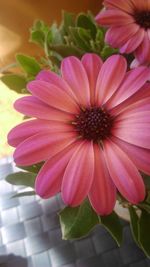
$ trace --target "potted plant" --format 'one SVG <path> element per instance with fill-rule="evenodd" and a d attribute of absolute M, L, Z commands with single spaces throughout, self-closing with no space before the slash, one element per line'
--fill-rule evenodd
<path fill-rule="evenodd" d="M 149 83 L 150 73 L 149 65 L 150 61 L 149 49 L 150 43 L 148 38 L 149 28 L 150 1 L 147 1 L 147 6 L 141 1 L 108 1 L 104 1 L 105 8 L 94 18 L 91 13 L 81 13 L 76 16 L 70 13 L 64 12 L 60 26 L 55 23 L 49 26 L 44 21 L 36 21 L 30 31 L 30 40 L 42 47 L 45 54 L 42 58 L 34 58 L 27 55 L 17 54 L 16 59 L 18 65 L 22 70 L 22 74 L 13 74 L 5 75 L 0 79 L 12 89 L 28 95 L 22 97 L 14 103 L 14 108 L 25 115 L 25 121 L 11 130 L 8 135 L 8 143 L 15 147 L 14 158 L 17 166 L 24 170 L 14 174 L 10 174 L 6 179 L 9 183 L 29 186 L 32 190 L 19 193 L 19 196 L 38 194 L 43 198 L 48 198 L 60 192 L 66 207 L 59 213 L 63 239 L 83 238 L 96 224 L 102 224 L 107 228 L 120 246 L 122 239 L 122 228 L 119 218 L 121 211 L 127 212 L 133 236 L 136 242 L 146 255 L 150 256 L 150 242 L 148 236 L 150 217 L 150 177 L 149 151 L 150 145 L 149 122 L 150 102 L 149 97 L 150 87 Z"/>

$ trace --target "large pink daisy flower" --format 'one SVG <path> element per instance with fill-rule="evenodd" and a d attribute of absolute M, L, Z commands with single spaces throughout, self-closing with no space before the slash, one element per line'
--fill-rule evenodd
<path fill-rule="evenodd" d="M 62 197 L 65 203 L 71 206 L 78 206 L 87 196 L 98 214 L 107 214 L 111 213 L 115 204 L 116 196 L 116 188 L 130 203 L 137 203 L 143 200 L 145 196 L 145 187 L 141 176 L 138 169 L 150 175 L 150 87 L 146 82 L 150 74 L 150 70 L 146 67 L 142 67 L 126 72 L 127 67 L 127 63 L 124 57 L 119 55 L 112 56 L 103 63 L 101 59 L 95 54 L 85 54 L 81 61 L 75 57 L 69 57 L 63 60 L 61 67 L 61 76 L 49 71 L 41 71 L 35 80 L 28 83 L 28 89 L 32 95 L 23 97 L 15 102 L 15 109 L 28 116 L 37 118 L 22 123 L 11 130 L 8 136 L 9 144 L 15 147 L 14 158 L 17 165 L 29 165 L 44 161 L 46 161 L 37 176 L 35 187 L 37 194 L 44 198 L 48 198 L 61 191 Z"/>
<path fill-rule="evenodd" d="M 120 48 L 120 53 L 129 53 L 133 52 L 136 58 L 140 64 L 150 64 L 150 0 L 105 0 L 104 3 L 106 9 L 101 12 L 97 15 L 96 20 L 99 24 L 109 27 L 109 29 L 106 34 L 105 39 L 108 44 L 115 48 Z"/>

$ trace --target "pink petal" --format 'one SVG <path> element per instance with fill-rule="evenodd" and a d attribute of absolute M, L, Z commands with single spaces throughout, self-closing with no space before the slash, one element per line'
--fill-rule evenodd
<path fill-rule="evenodd" d="M 113 26 L 124 25 L 129 24 L 134 22 L 134 21 L 133 17 L 123 11 L 115 9 L 110 9 L 100 12 L 96 17 L 96 19 L 97 23 L 102 25 L 109 26 Z"/>
<path fill-rule="evenodd" d="M 100 57 L 95 54 L 89 53 L 88 53 L 84 55 L 81 60 L 84 67 L 87 73 L 87 74 L 89 81 L 90 91 L 91 105 L 94 105 L 95 103 L 95 89 L 98 75 L 100 70 L 103 63 Z"/>
<path fill-rule="evenodd" d="M 136 33 L 140 28 L 139 26 L 134 23 L 132 24 L 130 24 L 122 26 L 116 26 L 112 27 L 106 32 L 105 39 L 106 43 L 107 43 L 111 46 L 115 48 L 120 48 Z"/>
<path fill-rule="evenodd" d="M 54 85 L 44 81 L 35 80 L 30 82 L 29 82 L 27 87 L 28 89 L 32 94 L 32 95 L 36 97 L 40 100 L 54 108 L 56 108 L 59 110 L 60 110 L 71 113 L 77 113 L 79 110 L 79 108 L 75 102 L 74 99 L 69 96 L 65 91 L 58 87 Z"/>
<path fill-rule="evenodd" d="M 116 8 L 124 11 L 128 13 L 131 13 L 132 14 L 134 10 L 133 9 L 134 7 L 131 1 L 129 0 L 104 0 L 104 5 L 109 8 Z"/>
<path fill-rule="evenodd" d="M 110 111 L 109 111 L 113 117 L 114 116 L 115 116 L 123 112 L 129 108 L 131 107 L 129 106 L 137 102 L 142 99 L 144 99 L 148 97 L 150 97 L 150 84 L 148 83 L 145 84 L 145 85 L 140 88 L 137 92 L 115 107 Z M 107 103 L 107 108 L 108 108 L 110 103 L 111 103 L 111 99 L 109 103 Z M 113 99 L 112 100 L 113 102 Z"/>
<path fill-rule="evenodd" d="M 138 169 L 149 175 L 150 175 L 150 150 L 135 146 L 136 145 L 132 145 L 120 139 L 113 137 L 112 136 L 111 140 L 122 149 L 130 158 Z"/>
<path fill-rule="evenodd" d="M 51 121 L 35 119 L 36 120 L 32 120 L 26 121 L 18 125 L 11 130 L 8 135 L 8 141 L 9 145 L 16 147 L 17 146 L 26 139 L 38 133 L 45 132 L 45 131 L 50 133 L 48 134 L 54 133 L 61 130 L 62 132 L 66 132 L 74 130 L 73 129 L 72 125 L 67 124 L 60 122 L 55 121 Z"/>
<path fill-rule="evenodd" d="M 131 62 L 130 67 L 130 69 L 133 69 L 140 66 L 140 62 L 136 59 L 135 59 Z"/>
<path fill-rule="evenodd" d="M 113 55 L 106 60 L 101 68 L 101 69 L 98 76 L 96 87 L 96 95 L 97 103 L 100 105 L 104 104 L 114 93 L 118 88 L 118 87 L 122 81 L 125 75 L 126 70 L 127 66 L 127 62 L 126 62 L 125 58 L 119 55 Z M 117 73 L 116 71 L 117 68 Z"/>
<path fill-rule="evenodd" d="M 141 100 L 142 97 L 143 99 L 146 98 L 150 97 L 150 83 L 148 82 L 146 82 L 137 92 L 128 99 L 127 99 L 126 103 L 128 103 L 128 105 L 133 104 L 137 101 Z"/>
<path fill-rule="evenodd" d="M 136 101 L 131 103 L 125 108 L 120 113 L 115 119 L 115 123 L 122 122 L 127 124 L 130 123 L 130 120 L 136 120 L 138 124 L 138 119 L 140 123 L 140 117 L 137 116 L 137 113 L 142 115 L 142 114 L 146 112 L 150 112 L 150 93 L 149 91 L 149 96 L 145 97 L 144 96 Z M 144 122 L 148 121 L 150 119 L 147 117 L 145 117 L 144 121 L 141 120 L 141 122 Z"/>
<path fill-rule="evenodd" d="M 36 80 L 40 80 L 48 82 L 52 82 L 51 79 L 51 73 L 52 73 L 54 72 L 52 72 L 49 70 L 43 70 L 41 71 L 40 71 L 36 77 Z M 57 76 L 57 74 L 56 75 L 55 73 L 53 74 Z"/>
<path fill-rule="evenodd" d="M 75 94 L 73 92 L 67 83 L 63 78 L 62 80 L 62 77 L 55 73 L 51 71 L 45 70 L 43 70 L 39 72 L 36 78 L 38 80 L 40 80 L 48 82 L 60 88 L 76 100 Z"/>
<path fill-rule="evenodd" d="M 111 132 L 114 136 L 119 138 L 125 141 L 134 145 L 142 147 L 148 149 L 150 149 L 150 131 L 149 127 L 150 119 L 150 111 L 143 111 L 135 113 L 133 115 L 126 117 L 124 117 L 125 121 L 125 123 L 129 122 L 130 127 L 126 127 L 116 128 L 112 129 L 112 132 Z M 146 125 L 141 128 L 139 126 L 143 124 L 145 123 L 148 125 Z M 140 125 L 137 127 L 135 126 Z M 122 124 L 123 126 L 123 121 Z"/>
<path fill-rule="evenodd" d="M 149 30 L 148 28 L 147 33 L 149 39 L 150 41 L 150 28 Z"/>
<path fill-rule="evenodd" d="M 129 118 L 133 116 L 138 112 L 138 114 L 141 110 L 142 112 L 146 111 L 150 111 L 150 96 L 145 98 L 144 97 L 141 99 L 130 105 L 123 111 L 120 114 L 117 118 L 119 120 L 121 119 L 119 118 L 124 119 L 125 119 L 125 121 L 128 116 Z"/>
<path fill-rule="evenodd" d="M 150 64 L 150 41 L 147 33 L 145 31 L 145 35 L 143 41 L 140 46 L 136 49 L 134 55 L 135 53 L 135 56 L 140 63 L 143 64 Z"/>
<path fill-rule="evenodd" d="M 135 120 L 135 122 L 133 119 L 129 120 L 129 118 L 126 122 L 126 120 L 117 122 L 116 124 L 115 122 L 115 125 L 113 129 L 114 134 L 116 130 L 120 129 L 129 130 L 130 128 L 130 131 L 133 131 L 141 129 L 144 131 L 146 130 L 150 130 L 150 123 L 149 125 L 150 121 L 149 123 L 144 121 L 144 122 L 140 120 L 141 121 L 136 120 L 138 121 Z"/>
<path fill-rule="evenodd" d="M 148 0 L 147 0 L 148 10 L 150 10 L 150 1 Z"/>
<path fill-rule="evenodd" d="M 85 142 L 76 150 L 69 162 L 65 171 L 63 179 L 62 188 L 62 197 L 65 203 L 71 206 L 76 206 L 80 205 L 83 200 L 85 199 L 88 194 L 91 187 L 91 185 L 93 181 L 94 169 L 94 157 L 93 144 L 89 142 Z"/>
<path fill-rule="evenodd" d="M 95 160 L 94 175 L 94 179 L 89 194 L 89 198 L 92 205 L 98 214 L 103 215 L 107 215 L 111 213 L 114 207 L 116 199 L 116 190 L 107 169 L 104 157 L 103 152 L 99 146 L 95 144 L 94 148 Z"/>
<path fill-rule="evenodd" d="M 138 111 L 132 112 L 127 113 L 126 111 L 122 114 L 118 114 L 120 115 L 116 118 L 118 119 L 115 119 L 116 122 L 120 121 L 125 122 L 129 124 L 133 124 L 134 123 L 136 124 L 141 123 L 145 123 L 149 124 L 150 120 L 149 119 L 150 109 L 149 111 L 139 110 L 139 113 Z"/>
<path fill-rule="evenodd" d="M 116 144 L 109 140 L 104 142 L 104 152 L 107 165 L 110 175 L 114 183 L 121 194 L 130 202 L 134 204 L 136 204 L 139 202 L 144 200 L 145 194 L 145 187 L 142 178 L 139 173 L 137 169 L 133 163 L 130 159 Z"/>
<path fill-rule="evenodd" d="M 78 98 L 78 103 L 84 106 L 86 106 L 90 104 L 90 91 L 88 79 L 86 72 L 80 60 L 73 56 L 69 56 L 71 57 L 66 58 L 62 61 L 61 68 L 62 76 L 66 81 L 73 91 L 76 96 L 77 100 Z"/>
<path fill-rule="evenodd" d="M 51 120 L 61 121 L 68 122 L 74 120 L 74 116 L 71 114 L 61 111 L 57 109 L 52 108 L 48 105 L 37 99 L 36 97 L 32 96 L 26 96 L 16 100 L 16 102 L 14 104 L 15 109 L 23 114 L 31 117 L 35 117 L 40 119 Z"/>
<path fill-rule="evenodd" d="M 132 4 L 133 2 L 134 8 L 135 8 L 141 11 L 142 10 L 148 10 L 150 7 L 150 5 L 149 0 L 143 0 L 145 1 L 137 0 L 130 0 L 131 2 Z"/>
<path fill-rule="evenodd" d="M 118 105 L 134 94 L 145 84 L 148 79 L 150 75 L 150 69 L 146 67 L 142 66 L 141 66 L 126 73 L 126 74 L 122 83 L 120 87 L 116 93 L 107 105 L 107 108 L 112 108 Z"/>
<path fill-rule="evenodd" d="M 120 52 L 123 53 L 130 53 L 134 51 L 136 50 L 134 49 L 138 49 L 136 48 L 140 45 L 144 38 L 144 34 L 145 32 L 143 28 L 140 28 L 138 32 L 134 33 L 136 34 L 134 35 L 120 48 Z"/>
<path fill-rule="evenodd" d="M 68 146 L 76 140 L 76 136 L 75 133 L 67 133 L 59 132 L 51 134 L 48 132 L 44 132 L 36 134 L 30 137 L 20 144 L 19 145 L 16 149 L 14 153 L 14 159 L 17 165 L 28 166 L 39 162 L 44 161 L 53 156 Z"/>
<path fill-rule="evenodd" d="M 80 143 L 76 142 L 66 148 L 59 153 L 57 154 L 46 162 L 41 169 L 36 178 L 35 189 L 37 194 L 41 196 L 43 198 L 48 198 L 60 192 L 61 188 L 62 179 L 64 174 L 65 169 L 68 163 L 74 152 L 79 144 Z"/>

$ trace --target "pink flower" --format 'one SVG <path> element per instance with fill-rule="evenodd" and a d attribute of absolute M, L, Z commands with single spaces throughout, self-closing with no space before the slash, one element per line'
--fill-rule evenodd
<path fill-rule="evenodd" d="M 141 176 L 138 169 L 150 175 L 150 85 L 146 82 L 150 74 L 150 70 L 145 67 L 139 67 L 133 70 L 127 72 L 127 63 L 124 57 L 119 55 L 112 56 L 103 63 L 101 59 L 96 54 L 85 54 L 81 60 L 72 56 L 64 59 L 61 65 L 61 76 L 49 71 L 41 71 L 35 80 L 28 83 L 28 89 L 32 95 L 23 97 L 15 102 L 15 109 L 20 112 L 28 116 L 37 118 L 26 121 L 12 129 L 8 136 L 9 144 L 15 147 L 14 158 L 17 165 L 31 165 L 42 161 L 46 161 L 37 176 L 35 187 L 37 194 L 44 198 L 48 198 L 60 192 L 65 203 L 71 206 L 78 206 L 87 196 L 98 214 L 107 214 L 111 213 L 115 204 L 116 196 L 116 189 L 129 201 L 135 204 L 143 200 L 145 196 L 145 187 Z"/>
<path fill-rule="evenodd" d="M 126 53 L 128 54 L 133 52 L 137 60 L 142 64 L 150 64 L 150 0 L 105 0 L 104 3 L 106 9 L 101 12 L 97 15 L 96 20 L 99 24 L 109 27 L 105 37 L 105 41 L 113 47 L 115 48 L 119 48 L 121 53 Z"/>

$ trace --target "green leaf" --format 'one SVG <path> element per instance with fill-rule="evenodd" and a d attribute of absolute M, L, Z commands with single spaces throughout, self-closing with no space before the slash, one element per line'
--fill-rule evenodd
<path fill-rule="evenodd" d="M 48 35 L 49 27 L 41 20 L 36 20 L 34 23 L 33 27 L 30 30 L 30 41 L 35 43 L 38 44 L 44 48 L 44 46 L 46 39 L 47 33 Z"/>
<path fill-rule="evenodd" d="M 40 31 L 46 34 L 48 32 L 49 28 L 45 23 L 44 21 L 40 20 L 35 20 L 33 26 L 30 30 L 32 31 L 30 32 L 35 31 Z"/>
<path fill-rule="evenodd" d="M 91 36 L 89 31 L 82 28 L 78 28 L 78 33 L 81 39 L 85 42 L 86 42 L 86 43 L 89 47 L 89 41 L 91 40 Z"/>
<path fill-rule="evenodd" d="M 29 166 L 21 166 L 17 165 L 17 167 L 32 173 L 36 173 L 37 174 L 40 170 L 44 163 L 45 162 L 43 162 Z"/>
<path fill-rule="evenodd" d="M 92 21 L 90 17 L 89 17 L 85 14 L 79 14 L 77 18 L 77 23 L 76 21 L 77 27 L 78 27 L 86 29 L 90 31 L 93 38 L 95 39 L 97 30 L 96 27 L 96 26 Z"/>
<path fill-rule="evenodd" d="M 70 28 L 70 33 L 73 41 L 77 46 L 87 52 L 91 51 L 90 50 L 90 45 L 88 44 L 86 39 L 84 39 L 82 35 L 83 35 L 83 31 L 84 32 L 84 36 L 86 36 L 87 38 L 86 30 L 79 28 L 70 27 L 69 30 Z M 82 30 L 82 34 L 81 32 Z"/>
<path fill-rule="evenodd" d="M 139 220 L 139 241 L 140 245 L 144 252 L 149 258 L 150 256 L 150 238 L 149 234 L 150 224 L 150 214 L 143 210 L 141 216 Z"/>
<path fill-rule="evenodd" d="M 101 53 L 101 57 L 102 55 L 103 59 L 106 59 L 110 56 L 114 54 L 118 53 L 118 50 L 110 47 L 106 45 L 105 45 Z"/>
<path fill-rule="evenodd" d="M 59 214 L 60 218 L 60 222 L 61 226 L 62 234 L 63 239 L 71 239 L 80 238 L 88 234 L 93 227 L 100 222 L 97 215 L 92 208 L 88 200 L 85 200 L 82 205 L 78 207 L 73 208 L 69 207 L 67 207 L 62 211 Z"/>
<path fill-rule="evenodd" d="M 75 14 L 64 11 L 63 12 L 63 27 L 62 27 L 64 32 L 67 33 L 69 32 L 69 27 L 72 26 L 70 27 L 75 27 Z"/>
<path fill-rule="evenodd" d="M 31 196 L 36 195 L 35 191 L 23 191 L 25 192 L 21 192 L 16 194 L 11 197 L 12 198 L 20 197 Z"/>
<path fill-rule="evenodd" d="M 8 183 L 15 185 L 23 185 L 25 186 L 34 188 L 35 178 L 36 178 L 36 174 L 28 172 L 16 172 L 18 173 L 14 173 L 10 174 L 5 178 Z"/>
<path fill-rule="evenodd" d="M 63 42 L 62 37 L 60 32 L 58 28 L 56 23 L 53 23 L 51 27 L 50 28 L 50 29 L 47 34 L 47 43 L 50 44 L 55 45 L 56 43 L 56 45 L 64 43 Z"/>
<path fill-rule="evenodd" d="M 40 66 L 36 60 L 34 59 L 36 58 L 31 57 L 21 54 L 17 54 L 16 57 L 17 62 L 18 62 L 24 71 L 30 76 L 36 76 L 39 72 L 41 70 Z"/>
<path fill-rule="evenodd" d="M 43 27 L 43 21 L 41 20 L 35 20 L 33 25 L 33 29 L 37 30 L 41 30 Z"/>
<path fill-rule="evenodd" d="M 140 247 L 139 240 L 139 233 L 138 228 L 139 218 L 135 210 L 132 206 L 129 207 L 130 219 L 130 226 L 132 234 L 134 239 L 138 246 L 139 245 Z"/>
<path fill-rule="evenodd" d="M 84 53 L 83 51 L 74 46 L 62 45 L 51 45 L 49 46 L 51 50 L 56 52 L 64 58 L 65 57 L 73 55 L 79 57 L 81 57 Z"/>
<path fill-rule="evenodd" d="M 45 38 L 45 34 L 41 31 L 39 30 L 35 30 L 37 31 L 33 31 L 31 32 L 30 41 L 38 44 L 43 47 L 44 47 Z"/>
<path fill-rule="evenodd" d="M 122 242 L 123 234 L 123 228 L 121 224 L 120 220 L 118 216 L 115 212 L 112 212 L 110 215 L 106 216 L 99 216 L 100 224 L 104 226 L 109 232 L 115 240 L 117 242 L 118 246 L 120 246 Z"/>
<path fill-rule="evenodd" d="M 98 45 L 103 46 L 104 42 L 104 34 L 103 30 L 99 29 L 98 28 L 96 35 L 96 42 Z"/>
<path fill-rule="evenodd" d="M 6 75 L 5 75 L 1 77 L 1 81 L 12 90 L 18 93 L 24 93 L 28 91 L 26 89 L 25 91 L 27 81 L 26 80 L 23 76 L 18 75 L 14 74 L 8 74 Z"/>

